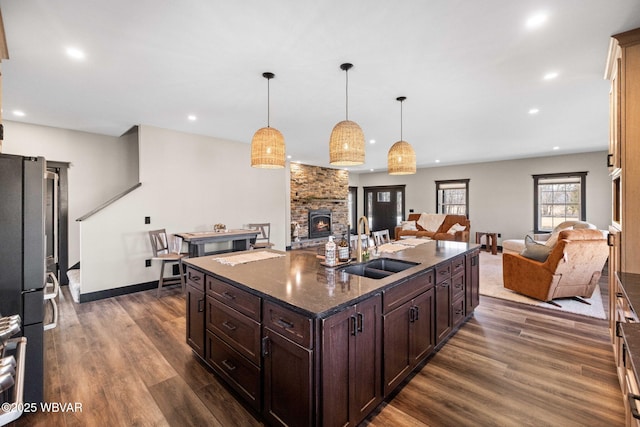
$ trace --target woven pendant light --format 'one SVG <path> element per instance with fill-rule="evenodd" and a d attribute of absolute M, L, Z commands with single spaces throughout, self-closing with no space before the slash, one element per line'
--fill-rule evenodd
<path fill-rule="evenodd" d="M 411 145 L 407 142 L 402 140 L 402 103 L 407 97 L 399 97 L 395 100 L 400 101 L 401 109 L 401 136 L 400 141 L 396 142 L 390 149 L 388 153 L 388 173 L 391 175 L 399 175 L 416 174 L 416 157 L 415 152 Z"/>
<path fill-rule="evenodd" d="M 340 122 L 334 126 L 330 138 L 330 164 L 338 166 L 350 166 L 363 164 L 365 161 L 365 141 L 363 132 L 359 125 L 355 122 L 348 120 L 348 70 L 354 66 L 349 63 L 344 63 L 339 67 L 345 71 L 346 79 L 346 120 Z"/>
<path fill-rule="evenodd" d="M 285 166 L 285 142 L 282 133 L 276 129 L 269 126 L 270 115 L 269 100 L 270 102 L 269 80 L 275 77 L 274 73 L 266 72 L 262 74 L 267 80 L 267 89 L 268 94 L 267 99 L 267 126 L 260 129 L 254 134 L 251 144 L 251 166 L 258 168 L 271 168 L 269 169 L 282 168 Z"/>

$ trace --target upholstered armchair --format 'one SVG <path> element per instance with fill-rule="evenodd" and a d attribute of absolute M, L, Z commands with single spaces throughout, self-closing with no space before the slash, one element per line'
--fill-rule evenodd
<path fill-rule="evenodd" d="M 558 305 L 552 299 L 572 297 L 586 303 L 578 297 L 590 298 L 599 280 L 609 252 L 606 238 L 600 230 L 588 229 L 560 231 L 558 241 L 543 263 L 523 256 L 519 254 L 503 253 L 503 273 L 504 287 L 536 299 Z"/>

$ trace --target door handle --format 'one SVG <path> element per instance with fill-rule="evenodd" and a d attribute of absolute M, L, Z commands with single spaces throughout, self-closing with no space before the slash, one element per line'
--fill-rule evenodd
<path fill-rule="evenodd" d="M 266 357 L 266 356 L 270 354 L 270 343 L 268 335 L 262 338 L 262 355 Z"/>
<path fill-rule="evenodd" d="M 357 334 L 357 322 L 356 317 L 352 315 L 351 317 L 350 315 L 351 330 L 351 334 L 352 336 L 356 336 Z"/>
<path fill-rule="evenodd" d="M 607 167 L 613 167 L 613 154 L 608 154 L 607 157 Z"/>
<path fill-rule="evenodd" d="M 363 331 L 363 314 L 361 313 L 357 313 L 358 325 L 357 332 L 362 333 Z"/>

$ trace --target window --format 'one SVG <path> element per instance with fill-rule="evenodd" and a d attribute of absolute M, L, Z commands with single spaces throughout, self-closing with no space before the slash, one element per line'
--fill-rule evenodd
<path fill-rule="evenodd" d="M 534 232 L 551 232 L 553 228 L 562 222 L 572 220 L 586 221 L 586 178 L 587 172 L 574 172 L 572 173 L 533 175 L 534 183 Z"/>
<path fill-rule="evenodd" d="M 469 179 L 456 180 L 436 181 L 436 193 L 437 197 L 436 206 L 436 213 L 452 214 L 469 216 L 469 207 L 468 203 L 469 195 Z"/>
<path fill-rule="evenodd" d="M 348 204 L 350 233 L 355 235 L 355 228 L 357 224 L 357 187 L 349 187 L 348 200 Z"/>

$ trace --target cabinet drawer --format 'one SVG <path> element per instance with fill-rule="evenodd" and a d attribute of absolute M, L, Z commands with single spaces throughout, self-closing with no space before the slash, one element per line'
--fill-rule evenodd
<path fill-rule="evenodd" d="M 458 325 L 463 320 L 465 315 L 464 304 L 464 300 L 462 297 L 461 299 L 454 301 L 451 306 L 452 314 L 452 322 L 453 326 Z"/>
<path fill-rule="evenodd" d="M 253 295 L 248 292 L 214 278 L 210 276 L 206 276 L 206 293 L 212 296 L 226 305 L 234 309 L 256 321 L 260 321 L 260 297 Z"/>
<path fill-rule="evenodd" d="M 452 260 L 451 265 L 452 263 L 451 275 L 461 274 L 464 273 L 465 269 L 465 258 L 463 255 Z"/>
<path fill-rule="evenodd" d="M 456 300 L 464 295 L 465 287 L 465 277 L 463 274 L 459 274 L 451 278 L 452 292 L 452 300 Z"/>
<path fill-rule="evenodd" d="M 186 272 L 186 279 L 187 283 L 196 288 L 204 292 L 205 274 L 191 267 L 187 267 Z"/>
<path fill-rule="evenodd" d="M 294 342 L 307 348 L 312 348 L 312 319 L 267 301 L 264 302 L 264 314 L 263 325 L 275 331 Z"/>
<path fill-rule="evenodd" d="M 397 285 L 392 288 L 388 289 L 383 292 L 383 313 L 387 313 L 391 311 L 425 291 L 432 287 L 434 284 L 434 273 L 432 269 L 429 269 L 419 275 Z"/>
<path fill-rule="evenodd" d="M 451 275 L 451 262 L 447 262 L 440 265 L 436 267 L 436 283 L 440 283 L 443 280 L 448 279 Z"/>
<path fill-rule="evenodd" d="M 260 365 L 260 324 L 244 315 L 226 306 L 221 302 L 207 295 L 207 315 L 206 328 L 214 332 L 223 339 L 231 346 L 250 360 L 257 365 Z"/>
<path fill-rule="evenodd" d="M 220 375 L 256 410 L 260 411 L 260 370 L 248 360 L 241 355 L 213 333 L 207 330 L 207 361 L 214 370 Z"/>

